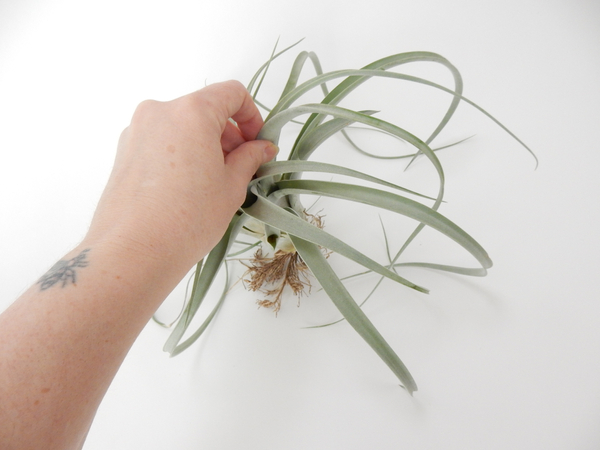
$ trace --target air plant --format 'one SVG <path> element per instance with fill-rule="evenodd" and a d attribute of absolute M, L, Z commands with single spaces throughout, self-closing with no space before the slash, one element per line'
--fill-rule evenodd
<path fill-rule="evenodd" d="M 427 289 L 408 280 L 398 273 L 401 266 L 413 266 L 473 276 L 484 276 L 492 265 L 492 261 L 482 246 L 461 228 L 438 211 L 444 197 L 445 176 L 441 163 L 430 144 L 449 122 L 461 101 L 469 104 L 491 119 L 533 154 L 530 149 L 502 124 L 480 107 L 463 96 L 463 84 L 460 72 L 447 60 L 438 54 L 420 51 L 397 54 L 380 59 L 359 69 L 337 70 L 325 74 L 315 53 L 303 51 L 296 58 L 280 98 L 272 108 L 263 107 L 269 112 L 258 138 L 279 144 L 282 128 L 294 121 L 300 129 L 286 159 L 263 164 L 249 185 L 246 201 L 233 218 L 220 242 L 196 267 L 191 294 L 164 348 L 171 356 L 182 352 L 201 336 L 227 297 L 227 284 L 222 296 L 200 327 L 182 340 L 220 270 L 227 267 L 227 258 L 245 252 L 255 251 L 252 261 L 246 264 L 246 288 L 263 292 L 267 298 L 258 303 L 278 311 L 287 285 L 296 295 L 303 295 L 313 276 L 345 319 L 389 367 L 410 394 L 417 390 L 417 385 L 402 361 L 365 314 L 327 259 L 330 253 L 337 253 L 363 266 L 366 270 L 426 294 Z M 342 133 L 353 148 L 370 155 L 352 141 L 345 130 L 358 124 L 388 134 L 414 147 L 413 157 L 424 156 L 436 171 L 438 180 L 437 194 L 433 197 L 427 197 L 390 182 L 344 166 L 313 161 L 309 158 L 327 139 L 337 133 Z M 309 213 L 300 200 L 305 196 L 331 197 L 369 205 L 413 219 L 418 223 L 395 256 L 386 263 L 381 264 L 340 239 L 323 227 L 322 217 Z M 447 93 L 451 102 L 435 130 L 425 139 L 420 138 L 400 126 L 375 117 L 377 112 L 372 110 L 357 111 L 340 107 L 339 103 L 361 85 L 374 78 L 389 78 L 419 84 Z M 459 244 L 475 258 L 480 267 L 469 268 L 422 262 L 400 262 L 400 256 L 425 226 L 435 229 Z M 390 70 L 423 61 L 439 64 L 450 72 L 455 82 L 452 89 L 422 78 Z M 262 105 L 256 97 L 271 63 L 297 43 L 277 53 L 275 49 L 267 62 L 260 67 L 247 86 L 258 105 Z M 354 184 L 306 178 L 311 173 L 327 174 L 333 177 L 340 175 L 358 181 Z M 303 95 L 320 88 L 324 96 L 319 103 L 295 104 Z M 298 82 L 307 60 L 312 63 L 317 75 L 302 83 Z M 231 250 L 241 234 L 254 237 L 256 241 L 235 252 Z M 328 82 L 338 83 L 331 91 L 326 87 Z M 302 123 L 297 120 L 308 115 Z"/>

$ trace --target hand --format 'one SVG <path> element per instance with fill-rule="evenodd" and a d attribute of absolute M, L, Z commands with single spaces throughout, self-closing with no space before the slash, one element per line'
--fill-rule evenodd
<path fill-rule="evenodd" d="M 154 312 L 194 263 L 204 257 L 220 239 L 236 210 L 244 201 L 248 182 L 261 164 L 273 158 L 277 150 L 272 143 L 254 140 L 264 123 L 249 94 L 240 83 L 231 81 L 214 85 L 169 102 L 146 101 L 138 107 L 129 126 L 120 138 L 115 165 L 84 241 L 60 261 L 59 269 L 71 264 L 71 275 L 58 285 L 53 269 L 19 298 L 0 317 L 0 448 L 81 449 L 97 407 L 129 349 Z"/>
<path fill-rule="evenodd" d="M 146 101 L 139 105 L 128 128 L 121 134 L 114 168 L 98 207 L 86 240 L 108 239 L 158 258 L 171 257 L 189 267 L 199 260 L 214 247 L 225 231 L 230 220 L 245 198 L 247 185 L 260 165 L 272 159 L 278 150 L 270 141 L 254 141 L 263 124 L 260 114 L 247 90 L 239 82 L 229 81 L 211 85 L 201 90 L 169 102 Z"/>

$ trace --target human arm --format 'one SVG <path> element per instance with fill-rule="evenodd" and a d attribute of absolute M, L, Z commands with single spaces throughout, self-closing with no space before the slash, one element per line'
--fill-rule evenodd
<path fill-rule="evenodd" d="M 270 143 L 254 140 L 262 125 L 262 119 L 246 90 L 237 81 L 216 84 L 170 102 L 144 102 L 137 109 L 128 128 L 121 135 L 114 167 L 87 234 L 81 243 L 0 315 L 0 449 L 81 449 L 95 412 L 127 352 L 156 309 L 192 266 L 212 249 L 224 232 L 230 220 L 244 200 L 247 184 L 259 165 L 273 158 L 277 149 Z"/>

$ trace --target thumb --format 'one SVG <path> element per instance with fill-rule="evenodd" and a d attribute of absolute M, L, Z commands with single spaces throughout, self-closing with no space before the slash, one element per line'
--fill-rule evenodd
<path fill-rule="evenodd" d="M 270 161 L 275 157 L 279 150 L 277 146 L 269 141 L 263 140 L 254 140 L 245 142 L 233 150 L 227 153 L 225 157 L 225 163 L 232 172 L 235 177 L 242 178 L 249 181 L 258 169 L 260 165 Z"/>

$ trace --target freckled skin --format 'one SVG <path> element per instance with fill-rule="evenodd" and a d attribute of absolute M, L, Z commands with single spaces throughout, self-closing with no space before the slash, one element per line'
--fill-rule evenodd
<path fill-rule="evenodd" d="M 136 111 L 129 126 L 121 135 L 114 167 L 87 234 L 81 243 L 0 315 L 0 450 L 42 449 L 47 450 L 76 450 L 82 447 L 96 410 L 131 345 L 162 302 L 195 263 L 201 259 L 216 245 L 246 194 L 246 186 L 260 165 L 273 158 L 277 150 L 271 143 L 254 140 L 262 126 L 262 118 L 247 91 L 236 81 L 216 84 L 170 102 L 143 101 Z"/>

